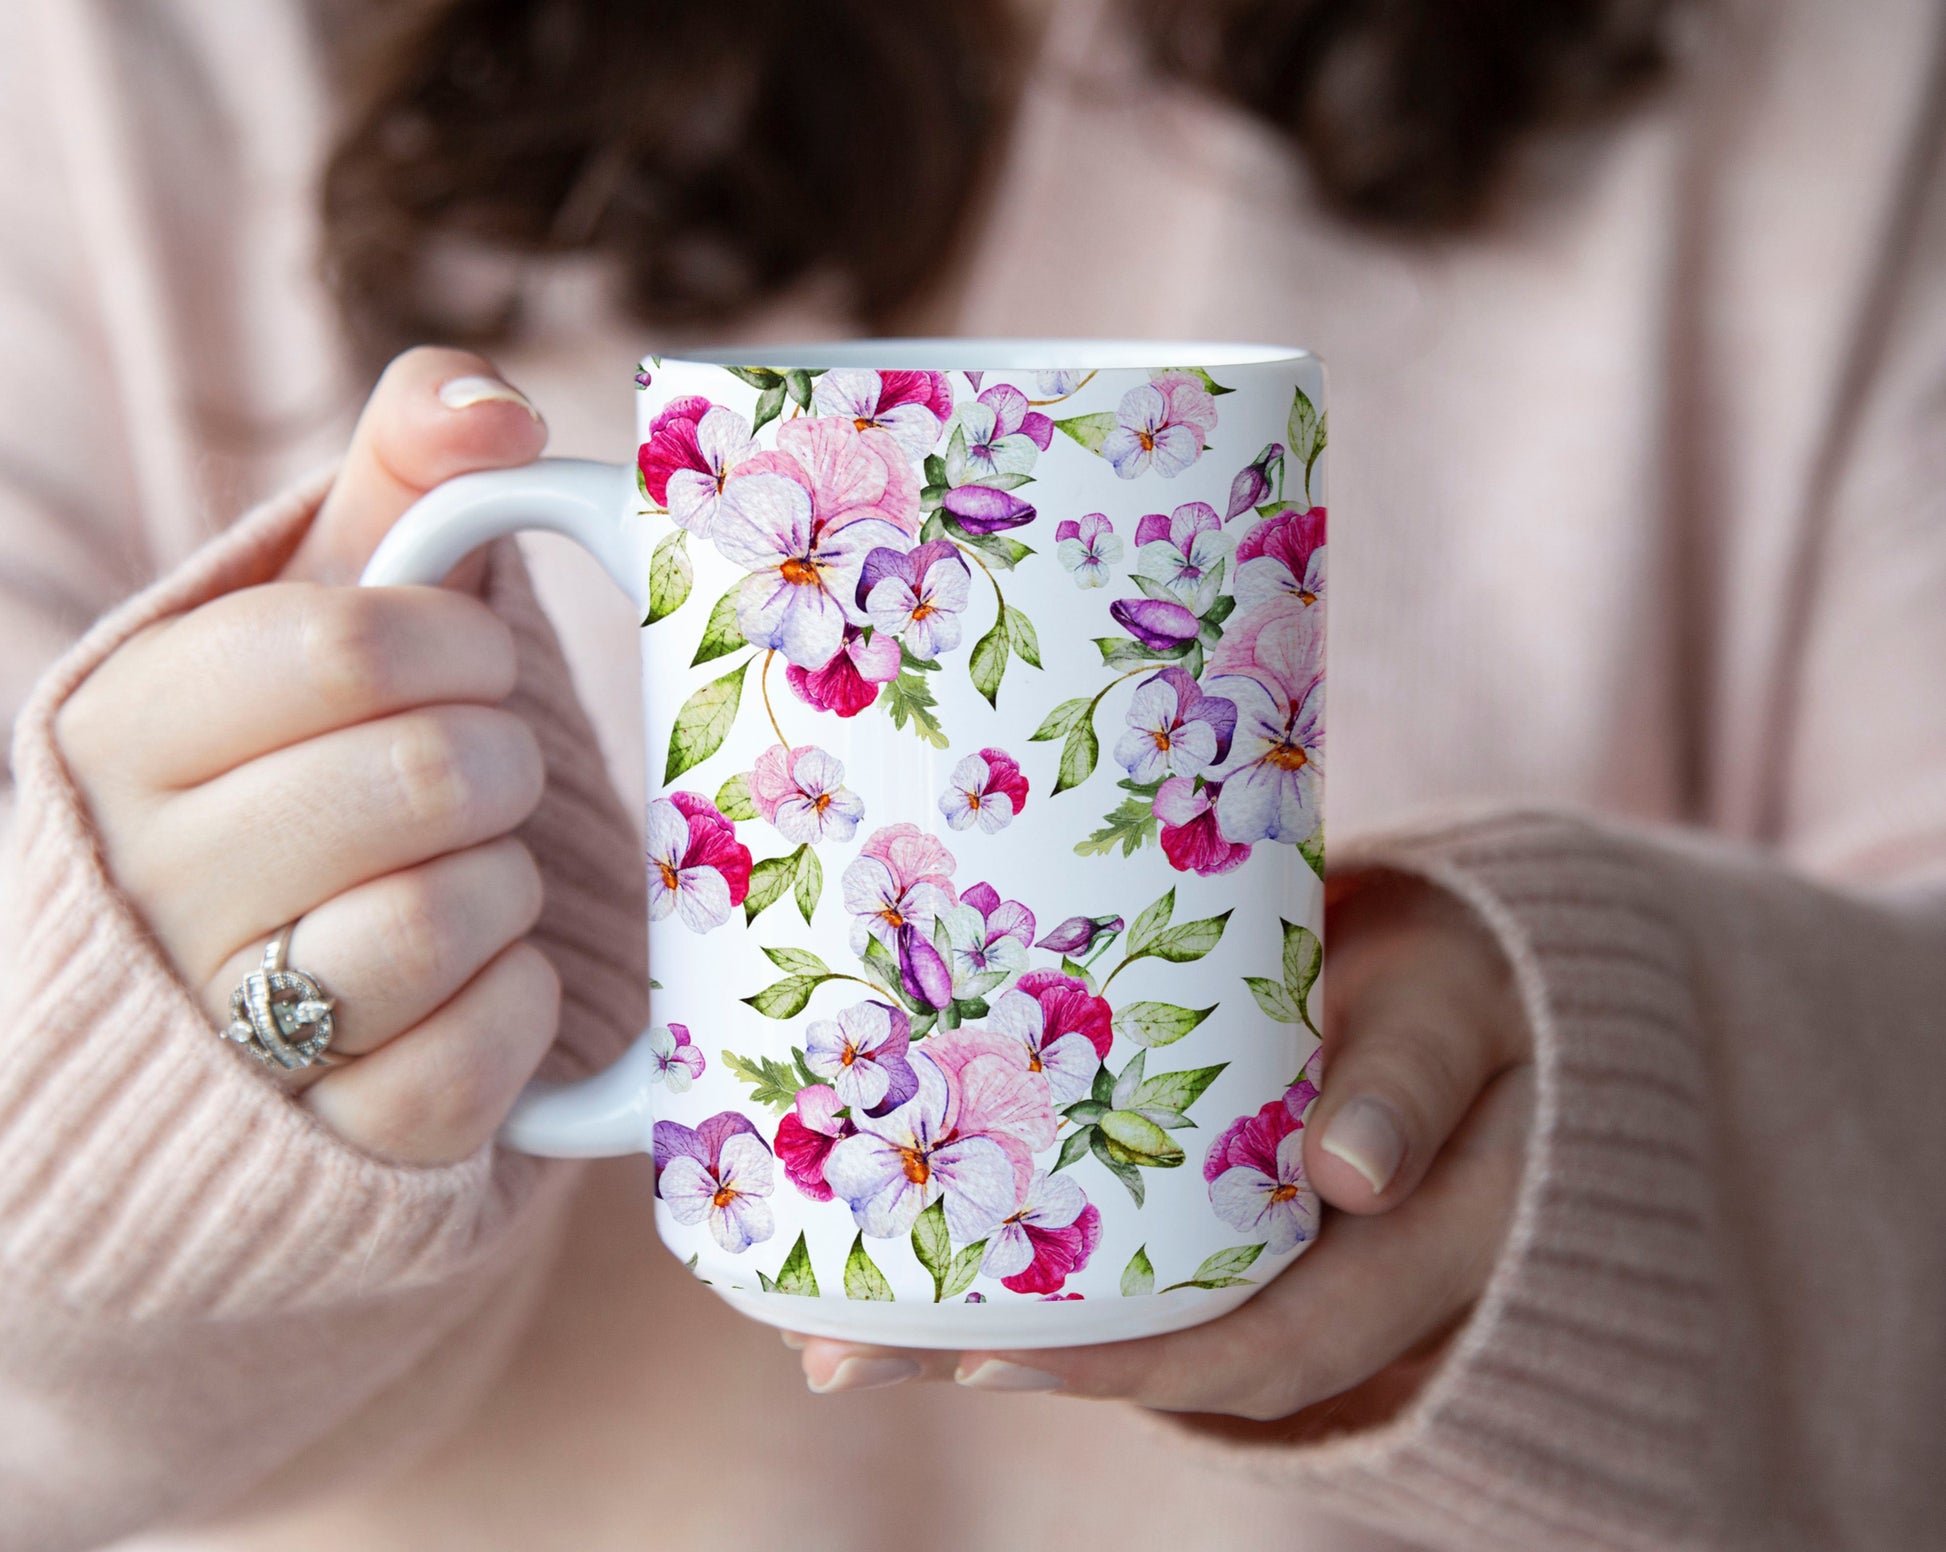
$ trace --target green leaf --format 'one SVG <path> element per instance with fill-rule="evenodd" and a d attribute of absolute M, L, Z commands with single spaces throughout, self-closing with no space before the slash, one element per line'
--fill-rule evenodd
<path fill-rule="evenodd" d="M 1136 1089 L 1143 1080 L 1147 1050 L 1138 1050 L 1116 1078 L 1110 1097 L 1109 1104 L 1111 1109 L 1125 1108 L 1132 1105 Z"/>
<path fill-rule="evenodd" d="M 1063 737 L 1090 715 L 1094 702 L 1090 697 L 1078 697 L 1061 703 L 1043 719 L 1036 731 L 1029 736 L 1029 741 L 1048 741 Z"/>
<path fill-rule="evenodd" d="M 976 550 L 988 560 L 1003 570 L 1012 570 L 1021 562 L 1036 553 L 1031 547 L 1002 533 L 976 534 L 965 528 L 948 515 L 944 520 L 943 527 L 956 542 Z"/>
<path fill-rule="evenodd" d="M 1112 1110 L 1103 1117 L 1096 1130 L 1111 1161 L 1129 1166 L 1172 1168 L 1180 1166 L 1185 1160 L 1184 1150 L 1168 1133 L 1147 1118 L 1128 1110 Z"/>
<path fill-rule="evenodd" d="M 1199 367 L 1170 367 L 1152 375 L 1186 375 L 1198 379 L 1205 389 L 1215 397 L 1236 391 L 1216 383 L 1207 370 Z"/>
<path fill-rule="evenodd" d="M 1229 594 L 1220 594 L 1200 618 L 1204 625 L 1216 625 L 1221 623 L 1233 613 L 1236 606 L 1235 596 Z M 1224 562 L 1218 561 L 1218 567 L 1222 566 Z"/>
<path fill-rule="evenodd" d="M 810 975 L 827 977 L 832 974 L 827 964 L 817 955 L 809 951 L 794 948 L 765 946 L 762 951 L 778 968 L 794 975 Z"/>
<path fill-rule="evenodd" d="M 1303 926 L 1281 921 L 1283 932 L 1282 968 L 1284 984 L 1296 1004 L 1302 1008 L 1321 970 L 1323 954 L 1322 945 L 1316 934 Z"/>
<path fill-rule="evenodd" d="M 752 434 L 758 432 L 781 414 L 786 390 L 784 381 L 780 378 L 775 384 L 764 389 L 757 399 L 752 419 Z"/>
<path fill-rule="evenodd" d="M 763 390 L 780 385 L 784 380 L 781 374 L 769 368 L 732 366 L 727 368 L 732 374 L 750 386 Z"/>
<path fill-rule="evenodd" d="M 1151 801 L 1130 797 L 1122 800 L 1117 807 L 1104 817 L 1104 824 L 1090 832 L 1086 839 L 1075 844 L 1074 850 L 1078 856 L 1109 855 L 1118 847 L 1124 857 L 1131 856 L 1159 836 L 1159 821 L 1155 818 Z"/>
<path fill-rule="evenodd" d="M 800 856 L 806 848 L 801 845 L 797 850 L 782 857 L 764 859 L 756 863 L 751 870 L 747 894 L 743 905 L 747 924 L 788 893 L 796 876 Z"/>
<path fill-rule="evenodd" d="M 1121 669 L 1154 665 L 1158 667 L 1168 663 L 1184 661 L 1199 645 L 1194 639 L 1170 648 L 1158 650 L 1149 648 L 1128 637 L 1092 638 L 1101 654 L 1104 666 Z"/>
<path fill-rule="evenodd" d="M 1146 1001 L 1127 1005 L 1115 1014 L 1113 1024 L 1115 1033 L 1142 1047 L 1155 1048 L 1169 1045 L 1181 1039 L 1203 1022 L 1215 1009 L 1217 1005 L 1195 1010 L 1160 1002 Z"/>
<path fill-rule="evenodd" d="M 779 1270 L 775 1282 L 775 1291 L 796 1296 L 819 1297 L 819 1288 L 810 1260 L 805 1233 L 801 1232 Z"/>
<path fill-rule="evenodd" d="M 1131 1109 L 1142 1110 L 1153 1107 L 1185 1112 L 1229 1064 L 1221 1063 L 1209 1067 L 1154 1075 L 1143 1080 L 1136 1089 L 1131 1102 Z"/>
<path fill-rule="evenodd" d="M 1094 1132 L 1093 1126 L 1083 1126 L 1065 1139 L 1056 1163 L 1051 1172 L 1058 1172 L 1067 1167 L 1088 1151 Z"/>
<path fill-rule="evenodd" d="M 786 977 L 741 1000 L 767 1018 L 780 1019 L 794 1017 L 807 1005 L 814 990 L 827 977 L 807 975 Z"/>
<path fill-rule="evenodd" d="M 1056 428 L 1090 452 L 1100 456 L 1105 438 L 1116 428 L 1117 422 L 1114 413 L 1102 412 L 1054 421 Z"/>
<path fill-rule="evenodd" d="M 1302 1009 L 1293 1000 L 1283 983 L 1260 977 L 1243 977 L 1257 1003 L 1266 1016 L 1279 1023 L 1294 1025 L 1304 1023 Z"/>
<path fill-rule="evenodd" d="M 809 410 L 812 402 L 813 386 L 811 374 L 806 370 L 800 368 L 787 371 L 785 375 L 785 385 L 790 396 L 802 409 Z"/>
<path fill-rule="evenodd" d="M 815 851 L 806 846 L 801 848 L 794 893 L 795 901 L 806 924 L 810 925 L 823 888 L 823 870 L 821 862 Z"/>
<path fill-rule="evenodd" d="M 1005 606 L 991 630 L 974 645 L 969 660 L 969 675 L 975 688 L 997 709 L 997 694 L 1005 672 L 1009 651 Z"/>
<path fill-rule="evenodd" d="M 1137 1297 L 1149 1294 L 1153 1291 L 1155 1278 L 1153 1266 L 1143 1244 L 1132 1256 L 1121 1277 L 1120 1292 L 1123 1297 Z"/>
<path fill-rule="evenodd" d="M 1220 941 L 1231 912 L 1227 911 L 1217 916 L 1176 926 L 1157 936 L 1146 952 L 1173 963 L 1188 963 L 1202 958 L 1214 949 Z"/>
<path fill-rule="evenodd" d="M 1098 1129 L 1090 1129 L 1090 1149 L 1094 1157 L 1120 1181 L 1138 1208 L 1144 1204 L 1146 1187 L 1138 1169 L 1132 1164 L 1114 1155 L 1107 1140 Z"/>
<path fill-rule="evenodd" d="M 1030 619 L 1022 611 L 1008 606 L 1003 612 L 1007 628 L 1009 641 L 1015 653 L 1025 662 L 1037 670 L 1042 668 L 1037 633 Z"/>
<path fill-rule="evenodd" d="M 1081 981 L 1092 996 L 1097 994 L 1096 982 L 1092 972 L 1083 965 L 1064 955 L 1061 962 L 1061 972 Z"/>
<path fill-rule="evenodd" d="M 866 1252 L 861 1231 L 856 1237 L 845 1264 L 843 1281 L 847 1298 L 855 1300 L 892 1301 L 894 1296 L 890 1285 Z"/>
<path fill-rule="evenodd" d="M 1099 1121 L 1100 1117 L 1111 1107 L 1103 1102 L 1090 1098 L 1077 1101 L 1068 1106 L 1062 1113 L 1064 1117 L 1083 1125 L 1091 1125 Z"/>
<path fill-rule="evenodd" d="M 942 664 L 936 659 L 925 659 L 917 657 L 906 643 L 902 641 L 898 643 L 901 667 L 920 672 L 938 672 Z"/>
<path fill-rule="evenodd" d="M 1325 845 L 1323 828 L 1321 826 L 1314 834 L 1297 848 L 1301 856 L 1321 881 L 1325 876 Z"/>
<path fill-rule="evenodd" d="M 1324 450 L 1328 438 L 1325 418 L 1300 387 L 1294 390 L 1293 404 L 1287 420 L 1287 443 L 1291 456 L 1303 464 L 1305 499 L 1309 503 L 1312 469 Z"/>
<path fill-rule="evenodd" d="M 735 721 L 748 660 L 692 694 L 680 709 L 670 736 L 663 780 L 666 784 L 713 755 L 722 744 Z"/>
<path fill-rule="evenodd" d="M 940 1291 L 940 1298 L 950 1298 L 964 1292 L 972 1283 L 980 1267 L 988 1241 L 983 1239 L 964 1247 L 954 1258 L 947 1272 L 943 1287 Z"/>
<path fill-rule="evenodd" d="M 965 429 L 963 424 L 955 424 L 945 453 L 944 462 L 947 485 L 966 484 L 969 471 Z"/>
<path fill-rule="evenodd" d="M 1235 1247 L 1215 1252 L 1203 1260 L 1192 1275 L 1192 1281 L 1199 1285 L 1209 1280 L 1221 1278 L 1238 1278 L 1253 1265 L 1265 1248 L 1262 1243 Z"/>
<path fill-rule="evenodd" d="M 725 818 L 735 821 L 755 820 L 759 814 L 750 792 L 748 781 L 749 773 L 738 773 L 727 779 L 719 789 L 715 797 L 715 805 Z"/>
<path fill-rule="evenodd" d="M 1084 718 L 1073 726 L 1068 733 L 1063 748 L 1054 791 L 1055 795 L 1079 785 L 1094 772 L 1099 756 L 1099 746 L 1091 718 Z"/>
<path fill-rule="evenodd" d="M 696 667 L 749 645 L 737 621 L 737 599 L 742 586 L 739 582 L 722 595 L 713 607 L 691 665 Z"/>
<path fill-rule="evenodd" d="M 953 1256 L 942 1198 L 934 1202 L 919 1214 L 912 1230 L 911 1241 L 915 1256 L 933 1279 L 935 1303 L 943 1299 L 946 1276 L 951 1267 Z"/>
<path fill-rule="evenodd" d="M 670 615 L 687 600 L 693 586 L 694 568 L 686 549 L 687 531 L 677 530 L 657 541 L 651 556 L 649 580 L 649 609 L 643 624 L 654 624 Z"/>
<path fill-rule="evenodd" d="M 1175 891 L 1173 887 L 1140 913 L 1129 930 L 1125 945 L 1129 958 L 1146 953 L 1158 934 L 1167 927 L 1172 917 L 1175 900 Z"/>
<path fill-rule="evenodd" d="M 935 453 L 928 455 L 924 461 L 923 474 L 925 484 L 930 487 L 943 487 L 949 483 L 945 460 Z"/>
<path fill-rule="evenodd" d="M 753 1086 L 752 1101 L 781 1111 L 789 1109 L 794 1102 L 797 1091 L 803 1085 L 795 1068 L 764 1057 L 743 1058 L 726 1049 L 721 1052 L 725 1068 L 740 1080 Z"/>
<path fill-rule="evenodd" d="M 934 747 L 946 750 L 950 742 L 932 711 L 937 702 L 924 680 L 916 674 L 903 670 L 896 678 L 886 683 L 877 703 L 886 709 L 896 727 L 904 729 L 910 721 L 917 736 Z"/>

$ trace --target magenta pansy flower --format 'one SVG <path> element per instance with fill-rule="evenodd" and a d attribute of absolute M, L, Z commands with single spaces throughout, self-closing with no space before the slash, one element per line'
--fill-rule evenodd
<path fill-rule="evenodd" d="M 805 1065 L 813 1074 L 827 1082 L 845 1107 L 868 1112 L 889 1110 L 912 1096 L 916 1084 L 908 1057 L 910 1022 L 905 1012 L 878 1001 L 868 1001 L 840 1011 L 836 1020 L 815 1020 L 806 1031 Z"/>
<path fill-rule="evenodd" d="M 1055 530 L 1057 560 L 1081 588 L 1097 588 L 1107 584 L 1112 566 L 1122 559 L 1124 545 L 1105 515 L 1097 512 L 1059 522 Z"/>
<path fill-rule="evenodd" d="M 982 997 L 1025 969 L 1036 924 L 1032 911 L 1018 901 L 1002 901 L 992 885 L 982 882 L 962 892 L 958 905 L 939 914 L 949 942 L 948 964 L 954 998 Z"/>
<path fill-rule="evenodd" d="M 902 665 L 897 641 L 875 633 L 868 639 L 861 627 L 846 624 L 842 647 L 824 666 L 811 670 L 792 664 L 786 670 L 788 682 L 800 699 L 820 710 L 835 712 L 840 717 L 853 717 L 874 703 L 881 685 L 897 677 Z"/>
<path fill-rule="evenodd" d="M 1070 1176 L 1036 1171 L 1026 1193 L 1013 1212 L 989 1234 L 981 1266 L 982 1274 L 999 1278 L 1011 1291 L 1029 1294 L 1057 1294 L 1069 1276 L 1085 1268 L 1101 1237 L 1100 1214 Z"/>
<path fill-rule="evenodd" d="M 1170 864 L 1178 870 L 1210 876 L 1231 872 L 1249 857 L 1251 845 L 1231 842 L 1222 834 L 1214 805 L 1221 792 L 1221 783 L 1199 787 L 1188 777 L 1173 777 L 1163 782 L 1153 801 L 1152 811 L 1161 823 L 1159 842 Z"/>
<path fill-rule="evenodd" d="M 1270 601 L 1310 608 L 1324 596 L 1326 563 L 1326 509 L 1316 507 L 1303 511 L 1289 507 L 1250 528 L 1235 551 L 1238 568 L 1234 590 L 1238 608 L 1247 610 Z"/>
<path fill-rule="evenodd" d="M 706 1222 L 721 1248 L 735 1255 L 770 1238 L 774 1231 L 773 1215 L 766 1199 L 774 1189 L 773 1155 L 747 1118 L 727 1111 L 711 1117 L 694 1130 L 675 1122 L 657 1121 L 653 1129 L 653 1151 L 657 1172 L 656 1191 L 678 1223 L 690 1225 Z"/>
<path fill-rule="evenodd" d="M 957 547 L 947 540 L 933 540 L 907 551 L 891 548 L 876 548 L 866 557 L 857 590 L 859 604 L 875 631 L 904 643 L 914 657 L 929 660 L 959 645 L 962 629 L 961 614 L 970 598 L 970 572 Z"/>
<path fill-rule="evenodd" d="M 1038 970 L 1023 975 L 1015 988 L 999 997 L 987 1021 L 992 1029 L 1016 1039 L 1026 1053 L 1030 1069 L 1046 1074 L 1052 1104 L 1061 1109 L 1086 1096 L 1113 1043 L 1112 1010 L 1106 1000 L 1090 992 L 1083 981 L 1058 971 Z"/>
<path fill-rule="evenodd" d="M 1223 530 L 1221 519 L 1207 503 L 1193 502 L 1178 506 L 1169 518 L 1154 513 L 1142 517 L 1136 529 L 1137 559 L 1135 573 L 1154 582 L 1191 613 L 1200 616 L 1214 603 L 1225 572 L 1226 562 L 1237 546 L 1234 537 Z"/>
<path fill-rule="evenodd" d="M 704 932 L 720 925 L 747 894 L 752 863 L 750 850 L 736 840 L 734 826 L 706 798 L 681 790 L 647 805 L 648 913 L 652 922 L 675 914 L 694 931 Z"/>
<path fill-rule="evenodd" d="M 654 1080 L 664 1083 L 673 1093 L 685 1092 L 706 1069 L 706 1061 L 702 1052 L 693 1042 L 686 1026 L 679 1023 L 652 1027 L 645 1038 L 651 1055 Z"/>
<path fill-rule="evenodd" d="M 1120 478 L 1131 479 L 1151 470 L 1171 478 L 1190 466 L 1200 455 L 1218 419 L 1214 398 L 1196 377 L 1171 373 L 1127 390 L 1115 411 L 1116 426 L 1103 440 L 1101 451 Z"/>
<path fill-rule="evenodd" d="M 692 397 L 675 401 L 652 423 L 651 436 L 638 453 L 638 465 L 651 498 L 665 507 L 679 526 L 710 538 L 726 484 L 757 451 L 748 420 L 725 406 L 714 406 L 704 399 Z"/>
<path fill-rule="evenodd" d="M 826 1159 L 837 1142 L 858 1130 L 849 1117 L 839 1115 L 844 1108 L 832 1087 L 821 1084 L 798 1090 L 792 1110 L 787 1112 L 779 1123 L 774 1149 L 793 1185 L 807 1198 L 821 1202 L 832 1200 L 834 1193 L 824 1177 Z"/>
<path fill-rule="evenodd" d="M 1219 1137 L 1206 1158 L 1204 1170 L 1213 1207 L 1224 1222 L 1246 1234 L 1261 1234 L 1271 1255 L 1286 1252 L 1316 1235 L 1321 1205 L 1306 1176 L 1302 1161 L 1303 1139 L 1301 1126 L 1281 1099 L 1267 1104 L 1253 1117 L 1242 1118 Z"/>
<path fill-rule="evenodd" d="M 988 747 L 959 761 L 950 774 L 947 789 L 937 804 L 950 827 L 959 832 L 977 824 L 983 833 L 992 834 L 1006 827 L 1024 809 L 1030 785 L 1016 761 L 1002 750 Z"/>
<path fill-rule="evenodd" d="M 835 1195 L 846 1201 L 861 1232 L 886 1239 L 908 1234 L 921 1211 L 942 1198 L 949 1235 L 964 1244 L 981 1239 L 1013 1209 L 1018 1198 L 1013 1166 L 1005 1150 L 989 1136 L 968 1135 L 953 1122 L 954 1098 L 948 1076 L 923 1052 L 912 1061 L 917 1084 L 913 1097 L 881 1117 L 860 1117 L 856 1133 L 837 1142 L 825 1160 L 824 1179 Z"/>
<path fill-rule="evenodd" d="M 950 877 L 957 864 L 952 854 L 935 838 L 907 822 L 875 830 L 841 878 L 845 902 L 854 919 L 850 942 L 855 953 L 864 954 L 869 938 L 875 938 L 896 954 L 898 931 L 909 925 L 918 927 L 922 936 L 929 937 L 938 914 L 958 902 Z"/>
<path fill-rule="evenodd" d="M 1236 705 L 1222 697 L 1205 693 L 1190 674 L 1179 668 L 1166 668 L 1142 683 L 1132 698 L 1126 714 L 1129 729 L 1116 743 L 1113 756 L 1127 769 L 1132 780 L 1143 785 L 1169 777 L 1190 777 L 1201 775 L 1228 755 L 1237 720 Z"/>
<path fill-rule="evenodd" d="M 652 420 L 649 437 L 638 447 L 638 470 L 647 495 L 658 506 L 667 507 L 668 481 L 677 470 L 705 471 L 709 466 L 698 445 L 697 425 L 714 406 L 709 399 L 699 396 L 687 396 L 671 400 Z"/>
<path fill-rule="evenodd" d="M 812 406 L 816 415 L 848 423 L 860 432 L 875 428 L 889 435 L 908 459 L 923 459 L 937 440 L 943 423 L 952 411 L 952 394 L 947 374 L 924 371 L 875 371 L 859 369 L 831 369 L 819 376 L 813 391 Z"/>
<path fill-rule="evenodd" d="M 776 827 L 785 840 L 798 844 L 850 841 L 864 813 L 864 802 L 843 784 L 844 766 L 828 752 L 809 745 L 788 749 L 772 743 L 759 756 L 748 779 L 752 799 L 762 816 Z"/>

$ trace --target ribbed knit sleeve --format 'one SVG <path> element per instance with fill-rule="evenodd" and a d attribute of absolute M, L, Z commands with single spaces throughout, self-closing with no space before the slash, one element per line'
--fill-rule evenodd
<path fill-rule="evenodd" d="M 1946 1199 L 1946 1148 L 1935 1116 L 1946 1073 L 1937 1009 L 1946 1005 L 1946 911 L 1922 897 L 1869 898 L 1810 882 L 1749 851 L 1569 816 L 1521 813 L 1381 839 L 1344 857 L 1348 869 L 1378 865 L 1419 875 L 1472 904 L 1513 963 L 1537 1047 L 1537 1112 L 1514 1221 L 1490 1285 L 1432 1380 L 1394 1423 L 1318 1446 L 1292 1447 L 1255 1428 L 1225 1431 L 1229 1452 L 1344 1514 L 1433 1548 L 1901 1547 L 1926 1545 L 1946 1507 L 1931 1451 L 1946 1410 L 1946 1344 L 1937 1337 L 1946 1284 L 1937 1202 Z"/>
<path fill-rule="evenodd" d="M 148 623 L 272 575 L 312 515 L 322 478 L 257 511 L 175 573 L 100 622 L 40 683 L 17 726 L 13 760 L 19 795 L 11 861 L 17 948 L 0 1018 L 0 1428 L 39 1447 L 0 1459 L 0 1543 L 14 1550 L 86 1546 L 145 1525 L 214 1508 L 300 1455 L 469 1322 L 495 1322 L 494 1299 L 522 1260 L 543 1248 L 575 1180 L 574 1168 L 486 1150 L 451 1168 L 386 1166 L 345 1145 L 222 1043 L 105 871 L 81 800 L 61 763 L 51 730 L 61 702 L 115 646 Z M 523 668 L 510 706 L 534 724 L 547 754 L 548 794 L 522 834 L 542 861 L 548 900 L 534 938 L 558 963 L 566 990 L 559 1066 L 598 1066 L 641 1026 L 645 990 L 640 871 L 632 829 L 613 796 L 559 654 L 511 545 L 494 553 L 488 599 L 516 630 Z"/>

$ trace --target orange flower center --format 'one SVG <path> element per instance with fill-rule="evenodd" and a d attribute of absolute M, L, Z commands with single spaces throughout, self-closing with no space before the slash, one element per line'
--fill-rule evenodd
<path fill-rule="evenodd" d="M 875 423 L 870 417 L 854 417 L 854 426 L 856 430 L 861 431 L 872 428 Z"/>
<path fill-rule="evenodd" d="M 905 925 L 905 921 L 902 915 L 893 907 L 885 907 L 879 913 L 880 919 L 884 921 L 886 925 L 895 930 Z"/>
<path fill-rule="evenodd" d="M 1150 735 L 1157 751 L 1167 753 L 1171 747 L 1171 736 L 1167 730 L 1154 730 Z"/>
<path fill-rule="evenodd" d="M 1278 1204 L 1292 1200 L 1298 1195 L 1299 1189 L 1295 1184 L 1284 1183 L 1277 1186 L 1270 1195 L 1270 1203 Z"/>
<path fill-rule="evenodd" d="M 1140 446 L 1146 452 L 1153 452 L 1156 444 L 1156 437 L 1150 432 L 1145 430 L 1137 433 Z"/>
<path fill-rule="evenodd" d="M 679 888 L 677 868 L 665 861 L 657 864 L 664 887 L 674 893 Z"/>
<path fill-rule="evenodd" d="M 1029 1065 L 1030 1071 L 1039 1072 L 1043 1071 L 1043 1065 L 1039 1053 L 1035 1052 L 1030 1054 L 1030 1061 Z"/>
<path fill-rule="evenodd" d="M 840 1057 L 841 1065 L 845 1067 L 852 1065 L 857 1058 L 857 1052 L 852 1046 L 847 1045 L 842 1052 Z"/>
<path fill-rule="evenodd" d="M 1316 603 L 1317 595 L 1311 591 L 1300 589 L 1296 595 L 1301 603 L 1307 607 Z"/>
<path fill-rule="evenodd" d="M 932 605 L 929 601 L 921 600 L 915 606 L 911 612 L 911 619 L 916 622 L 929 616 L 937 611 L 936 606 Z"/>
<path fill-rule="evenodd" d="M 1288 771 L 1297 771 L 1309 763 L 1308 756 L 1303 749 L 1294 745 L 1281 745 L 1266 756 L 1267 761 L 1279 770 Z"/>
<path fill-rule="evenodd" d="M 902 1149 L 901 1153 L 904 1173 L 911 1183 L 923 1186 L 929 1180 L 930 1166 L 924 1154 L 914 1149 Z"/>
<path fill-rule="evenodd" d="M 822 814 L 833 800 L 830 793 L 821 793 L 811 800 L 815 812 Z"/>
<path fill-rule="evenodd" d="M 969 810 L 977 811 L 981 807 L 982 793 L 969 790 L 966 794 Z"/>
<path fill-rule="evenodd" d="M 712 1203 L 715 1208 L 722 1209 L 729 1207 L 739 1193 L 727 1186 L 720 1186 L 712 1197 Z"/>
<path fill-rule="evenodd" d="M 816 585 L 819 579 L 818 567 L 807 559 L 791 558 L 784 561 L 779 569 L 784 580 L 794 586 L 803 586 Z"/>

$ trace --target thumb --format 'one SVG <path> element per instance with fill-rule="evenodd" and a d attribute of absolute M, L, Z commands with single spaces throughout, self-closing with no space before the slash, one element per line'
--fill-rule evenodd
<path fill-rule="evenodd" d="M 381 539 L 417 498 L 443 481 L 465 472 L 522 465 L 538 457 L 547 440 L 546 427 L 527 399 L 501 377 L 492 363 L 475 353 L 435 347 L 417 347 L 395 358 L 384 372 L 359 417 L 343 465 L 312 526 L 283 572 L 285 578 L 344 584 L 354 583 Z"/>

